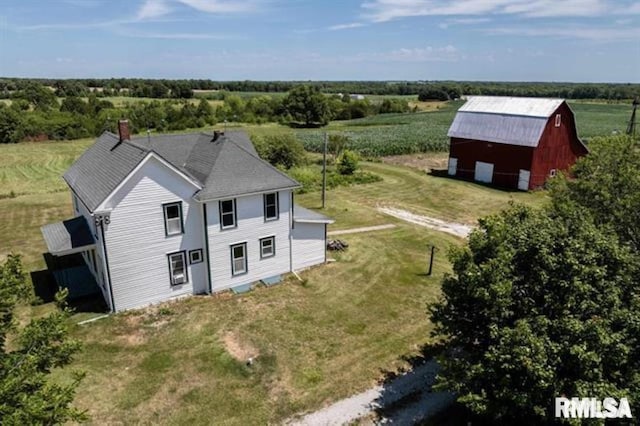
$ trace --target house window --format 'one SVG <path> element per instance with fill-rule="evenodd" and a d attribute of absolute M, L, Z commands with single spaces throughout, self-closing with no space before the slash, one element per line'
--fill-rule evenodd
<path fill-rule="evenodd" d="M 189 252 L 189 256 L 190 264 L 194 264 L 201 263 L 203 260 L 203 251 L 202 249 L 198 249 L 196 250 L 192 250 Z"/>
<path fill-rule="evenodd" d="M 278 193 L 267 193 L 269 194 L 264 194 L 263 198 L 264 204 L 264 216 L 266 221 L 273 220 L 277 220 L 279 216 L 278 201 Z"/>
<path fill-rule="evenodd" d="M 182 216 L 182 202 L 176 202 L 174 203 L 163 204 L 165 227 L 165 232 L 167 236 L 181 234 L 184 232 Z"/>
<path fill-rule="evenodd" d="M 561 114 L 556 114 L 555 119 L 555 127 L 560 127 L 561 125 Z"/>
<path fill-rule="evenodd" d="M 231 245 L 232 274 L 234 276 L 243 274 L 247 272 L 246 242 L 239 244 Z"/>
<path fill-rule="evenodd" d="M 171 284 L 172 286 L 183 284 L 188 282 L 188 275 L 186 265 L 186 260 L 185 251 L 173 253 L 168 255 Z"/>
<path fill-rule="evenodd" d="M 260 251 L 261 259 L 268 258 L 275 256 L 275 238 L 276 237 L 273 236 L 260 239 Z"/>
<path fill-rule="evenodd" d="M 225 229 L 232 228 L 236 227 L 236 200 L 235 199 L 231 200 L 219 201 L 220 219 L 221 229 Z"/>

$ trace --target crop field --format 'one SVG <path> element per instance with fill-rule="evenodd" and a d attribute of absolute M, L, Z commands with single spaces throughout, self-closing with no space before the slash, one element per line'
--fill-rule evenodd
<path fill-rule="evenodd" d="M 334 122 L 325 129 L 309 130 L 300 130 L 295 133 L 308 151 L 321 152 L 323 148 L 323 136 L 325 132 L 344 134 L 351 139 L 350 148 L 367 157 L 376 157 L 448 150 L 447 132 L 457 110 L 464 102 L 458 101 L 441 105 L 436 111 L 401 114 L 385 114 L 354 120 Z M 631 112 L 631 105 L 616 104 L 569 102 L 575 114 L 579 136 L 588 142 L 589 138 L 625 131 Z"/>

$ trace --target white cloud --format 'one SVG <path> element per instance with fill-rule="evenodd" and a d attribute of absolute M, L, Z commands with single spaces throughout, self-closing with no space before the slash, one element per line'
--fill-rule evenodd
<path fill-rule="evenodd" d="M 333 31 L 340 30 L 357 28 L 365 26 L 365 24 L 364 23 L 356 22 L 352 22 L 354 23 L 340 24 L 331 26 L 326 29 Z"/>
<path fill-rule="evenodd" d="M 115 32 L 120 36 L 138 38 L 160 39 L 175 40 L 222 40 L 237 39 L 233 36 L 228 34 L 192 33 L 162 33 L 138 31 L 120 30 Z"/>
<path fill-rule="evenodd" d="M 137 19 L 142 20 L 156 18 L 167 14 L 172 10 L 168 4 L 165 0 L 145 0 L 145 1 L 139 10 L 137 14 Z"/>
<path fill-rule="evenodd" d="M 379 0 L 368 0 L 361 5 L 365 11 L 363 17 L 373 22 L 384 22 L 401 18 L 421 16 L 452 16 L 502 14 L 514 15 L 532 18 L 553 17 L 596 17 L 609 14 L 617 14 L 640 13 L 640 2 L 627 0 L 518 0 Z"/>
<path fill-rule="evenodd" d="M 360 54 L 355 57 L 354 60 L 363 62 L 378 61 L 405 62 L 440 62 L 444 61 L 449 62 L 460 60 L 462 56 L 457 48 L 453 44 L 440 47 L 435 47 L 431 46 L 411 48 L 400 48 L 392 51 L 369 54 Z"/>
<path fill-rule="evenodd" d="M 616 41 L 632 41 L 640 39 L 640 28 L 632 27 L 625 28 L 617 27 L 591 27 L 573 26 L 551 27 L 547 26 L 543 27 L 531 27 L 522 26 L 518 27 L 499 27 L 486 30 L 486 33 L 493 35 L 509 35 L 533 37 L 575 38 L 601 42 Z"/>
<path fill-rule="evenodd" d="M 254 11 L 258 6 L 256 1 L 248 0 L 176 0 L 180 3 L 202 12 L 211 13 L 233 13 Z"/>

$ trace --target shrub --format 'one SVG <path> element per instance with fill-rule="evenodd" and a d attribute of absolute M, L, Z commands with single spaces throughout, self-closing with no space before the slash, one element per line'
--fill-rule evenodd
<path fill-rule="evenodd" d="M 340 174 L 345 175 L 352 175 L 357 170 L 358 166 L 358 155 L 354 152 L 349 150 L 345 150 L 342 155 L 338 166 L 338 170 Z"/>
<path fill-rule="evenodd" d="M 281 167 L 288 170 L 292 167 L 302 165 L 305 161 L 305 152 L 302 144 L 298 141 L 294 135 L 290 134 L 281 134 L 283 135 L 267 136 L 260 138 L 255 138 L 254 145 L 260 157 L 267 161 L 272 165 Z"/>

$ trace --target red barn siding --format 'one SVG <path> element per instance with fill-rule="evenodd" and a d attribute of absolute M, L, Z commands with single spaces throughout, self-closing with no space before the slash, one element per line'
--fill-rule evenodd
<path fill-rule="evenodd" d="M 530 171 L 529 189 L 534 189 L 543 185 L 553 169 L 558 171 L 569 169 L 580 156 L 586 155 L 587 150 L 577 137 L 574 115 L 565 101 L 549 118 L 537 147 L 531 147 L 452 137 L 450 145 L 450 158 L 457 158 L 456 176 L 467 179 L 474 179 L 476 161 L 494 164 L 493 185 L 514 188 L 518 188 L 519 173 L 521 169 Z M 555 127 L 556 113 L 561 115 L 561 127 Z"/>
<path fill-rule="evenodd" d="M 479 161 L 494 164 L 493 184 L 505 187 L 517 187 L 520 169 L 530 170 L 532 161 L 533 148 L 529 147 L 520 146 L 475 140 L 456 138 L 451 138 L 450 157 L 457 158 L 457 167 L 456 176 L 467 179 L 474 179 L 475 167 L 476 161 Z"/>
<path fill-rule="evenodd" d="M 579 157 L 587 154 L 585 147 L 578 141 L 576 130 L 574 115 L 566 103 L 563 103 L 550 117 L 537 147 L 534 152 L 531 170 L 531 178 L 529 188 L 532 189 L 542 186 L 550 175 L 551 170 L 567 170 L 574 164 Z M 559 128 L 555 126 L 556 114 L 561 114 L 561 124 Z"/>

